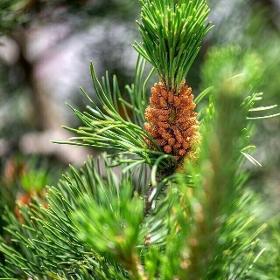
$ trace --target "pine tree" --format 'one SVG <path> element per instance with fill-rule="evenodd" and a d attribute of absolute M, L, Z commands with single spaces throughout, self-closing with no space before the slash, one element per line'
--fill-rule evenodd
<path fill-rule="evenodd" d="M 139 27 L 143 42 L 134 45 L 139 54 L 133 83 L 120 90 L 116 75 L 111 79 L 108 73 L 99 80 L 91 63 L 90 70 L 94 89 L 98 100 L 94 100 L 82 89 L 89 103 L 85 112 L 72 108 L 82 125 L 77 128 L 67 128 L 77 135 L 66 144 L 89 146 L 105 152 L 100 158 L 89 159 L 80 170 L 72 167 L 63 175 L 57 186 L 49 187 L 45 198 L 35 196 L 31 203 L 20 207 L 21 220 L 7 210 L 5 216 L 8 225 L 5 229 L 6 237 L 1 238 L 0 249 L 4 257 L 0 264 L 0 279 L 121 279 L 260 279 L 259 275 L 266 275 L 265 267 L 271 257 L 275 262 L 275 268 L 268 279 L 276 279 L 279 274 L 278 251 L 270 250 L 269 254 L 265 253 L 266 225 L 260 218 L 256 210 L 262 207 L 259 197 L 246 186 L 249 173 L 244 168 L 244 161 L 259 164 L 250 153 L 254 147 L 251 143 L 253 121 L 260 118 L 269 118 L 276 114 L 260 115 L 258 113 L 274 109 L 274 106 L 264 107 L 258 104 L 264 95 L 257 91 L 262 75 L 262 63 L 256 54 L 245 52 L 236 46 L 212 49 L 202 68 L 203 91 L 195 98 L 186 80 L 188 72 L 210 27 L 207 21 L 209 9 L 205 1 L 142 0 Z M 150 80 L 156 72 L 159 80 L 151 89 L 151 94 L 149 99 Z M 118 165 L 121 169 L 121 176 L 117 176 L 114 169 Z M 145 59 L 154 67 L 147 71 Z M 195 113 L 196 105 L 200 109 Z M 279 245 L 279 237 L 275 242 Z"/>

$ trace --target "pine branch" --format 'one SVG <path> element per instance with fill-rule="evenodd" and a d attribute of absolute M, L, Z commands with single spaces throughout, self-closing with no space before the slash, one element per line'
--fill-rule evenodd
<path fill-rule="evenodd" d="M 180 86 L 185 80 L 187 74 L 191 66 L 199 51 L 203 39 L 211 27 L 206 23 L 209 10 L 205 0 L 180 1 L 170 0 L 141 0 L 142 9 L 141 10 L 141 19 L 138 23 L 143 42 L 142 44 L 138 43 L 134 45 L 135 49 L 153 65 L 159 74 L 161 81 L 165 84 L 168 89 L 173 89 L 178 90 Z"/>
<path fill-rule="evenodd" d="M 5 230 L 11 236 L 12 244 L 8 245 L 4 242 L 0 242 L 0 251 L 4 256 L 4 266 L 0 263 L 1 276 L 6 275 L 10 277 L 17 277 L 24 280 L 27 276 L 37 279 L 46 279 L 47 276 L 60 277 L 67 275 L 67 279 L 71 277 L 78 279 L 73 275 L 88 275 L 89 279 L 91 274 L 92 279 L 125 279 L 126 272 L 120 266 L 95 252 L 78 239 L 78 231 L 71 218 L 71 213 L 75 212 L 79 205 L 79 201 L 85 195 L 92 197 L 97 201 L 101 198 L 98 195 L 100 188 L 106 189 L 106 185 L 117 189 L 117 185 L 116 178 L 108 168 L 105 181 L 100 176 L 101 171 L 96 161 L 96 168 L 90 160 L 80 172 L 72 167 L 68 174 L 64 175 L 57 187 L 53 187 L 49 189 L 46 201 L 34 200 L 33 203 L 21 209 L 22 224 L 12 213 L 7 212 L 6 217 L 8 225 Z"/>
<path fill-rule="evenodd" d="M 249 210 L 251 205 L 255 203 L 255 199 L 244 192 L 244 184 L 247 177 L 240 167 L 244 159 L 240 151 L 248 145 L 251 133 L 251 126 L 246 118 L 248 111 L 256 101 L 256 96 L 250 93 L 258 83 L 260 76 L 259 68 L 253 67 L 254 73 L 249 70 L 252 65 L 256 66 L 257 58 L 243 53 L 237 48 L 229 48 L 211 52 L 208 60 L 204 69 L 204 83 L 206 80 L 206 87 L 212 84 L 216 94 L 211 97 L 212 110 L 202 127 L 203 140 L 198 165 L 193 168 L 193 176 L 199 177 L 194 181 L 195 191 L 191 196 L 194 200 L 191 212 L 194 217 L 194 221 L 188 241 L 190 251 L 186 263 L 185 273 L 180 277 L 184 279 L 185 275 L 190 275 L 191 279 L 213 278 L 218 279 L 244 278 L 256 260 L 256 256 L 262 252 L 257 239 L 265 226 L 257 222 L 253 213 Z M 247 94 L 244 101 L 244 95 L 247 90 Z"/>
<path fill-rule="evenodd" d="M 132 173 L 128 170 L 121 178 L 117 178 L 106 159 L 105 166 L 101 167 L 102 161 L 98 160 L 89 160 L 81 170 L 71 167 L 69 172 L 64 175 L 57 186 L 49 188 L 45 200 L 35 198 L 30 205 L 20 206 L 20 220 L 10 212 L 6 210 L 6 221 L 8 225 L 4 230 L 11 238 L 11 244 L 7 244 L 3 239 L 0 243 L 0 251 L 4 256 L 4 264 L 0 264 L 0 276 L 13 277 L 23 279 L 27 276 L 37 279 L 48 279 L 48 276 L 60 279 L 78 279 L 83 276 L 87 279 L 127 279 L 129 274 L 131 279 L 145 279 L 145 272 L 142 266 L 142 252 L 147 246 L 154 247 L 162 247 L 165 242 L 167 234 L 166 200 L 150 211 L 149 216 L 144 216 L 144 208 L 145 200 L 134 192 L 139 182 L 133 183 Z M 105 168 L 105 173 L 100 170 Z"/>
<path fill-rule="evenodd" d="M 101 279 L 140 279 L 245 279 L 256 271 L 251 269 L 259 260 L 264 250 L 258 239 L 266 225 L 258 221 L 254 211 L 259 202 L 255 195 L 245 189 L 247 174 L 241 169 L 245 158 L 258 165 L 258 163 L 249 153 L 252 147 L 250 140 L 252 129 L 251 119 L 274 117 L 277 113 L 258 116 L 258 113 L 276 109 L 276 105 L 255 107 L 262 98 L 262 94 L 254 92 L 262 74 L 260 61 L 256 55 L 246 53 L 238 48 L 219 49 L 211 52 L 203 71 L 204 90 L 195 101 L 199 102 L 209 96 L 209 103 L 200 114 L 202 142 L 196 160 L 188 160 L 183 168 L 183 160 L 193 152 L 193 145 L 198 136 L 198 121 L 192 89 L 185 83 L 186 75 L 198 52 L 203 39 L 211 27 L 206 23 L 209 10 L 205 0 L 141 0 L 142 10 L 139 26 L 144 44 L 135 44 L 135 48 L 143 57 L 138 59 L 134 84 L 126 86 L 126 94 L 121 91 L 115 75 L 111 81 L 107 72 L 104 78 L 99 79 L 92 64 L 90 69 L 94 89 L 98 100 L 94 102 L 86 92 L 82 90 L 90 104 L 84 113 L 72 108 L 82 125 L 77 128 L 66 128 L 78 135 L 63 143 L 90 146 L 94 148 L 108 151 L 111 157 L 105 156 L 105 167 L 101 169 L 100 160 L 88 161 L 80 171 L 72 167 L 55 188 L 50 186 L 46 197 L 35 197 L 30 204 L 20 208 L 20 218 L 7 210 L 5 231 L 11 238 L 7 241 L 0 238 L 0 252 L 4 258 L 0 263 L 1 279 Z M 153 87 L 148 109 L 147 84 L 154 70 L 146 75 L 144 58 L 148 60 L 159 74 L 161 81 Z M 145 186 L 132 175 L 139 171 L 138 177 L 146 166 L 151 167 L 149 178 L 144 178 Z M 24 183 L 28 185 L 35 179 L 44 183 L 44 174 L 36 173 L 25 179 Z M 118 178 L 111 168 L 122 163 L 122 176 Z M 148 122 L 149 129 L 143 130 L 145 118 Z M 278 243 L 279 235 L 274 233 Z M 273 276 L 279 272 L 276 267 Z M 274 256 L 274 262 L 280 258 Z"/>
<path fill-rule="evenodd" d="M 158 162 L 157 159 L 164 155 L 158 145 L 140 125 L 142 124 L 144 115 L 143 111 L 146 105 L 146 85 L 151 73 L 149 74 L 147 78 L 143 78 L 143 74 L 145 65 L 143 59 L 139 59 L 136 70 L 135 84 L 126 87 L 129 96 L 122 95 L 118 85 L 117 78 L 114 76 L 111 84 L 108 73 L 100 80 L 98 79 L 93 65 L 90 66 L 93 84 L 98 100 L 98 105 L 94 102 L 84 90 L 82 90 L 90 103 L 86 112 L 81 112 L 71 107 L 83 126 L 76 128 L 64 127 L 68 130 L 76 134 L 78 136 L 70 138 L 70 141 L 57 141 L 56 143 L 86 146 L 90 146 L 103 151 L 105 150 L 113 156 L 117 153 L 118 164 L 126 162 L 126 158 L 122 161 L 121 155 L 130 158 L 132 164 L 140 164 L 145 163 L 149 165 L 158 164 L 163 169 L 172 169 L 175 165 L 175 159 L 171 156 L 164 157 L 162 161 Z M 154 143 L 154 149 L 147 148 L 147 141 Z"/>
<path fill-rule="evenodd" d="M 128 181 L 124 181 L 118 189 L 105 188 L 102 186 L 99 187 L 97 197 L 99 197 L 99 201 L 94 200 L 87 195 L 85 195 L 81 202 L 79 211 L 73 215 L 74 220 L 79 230 L 79 237 L 87 243 L 96 251 L 106 255 L 111 256 L 121 263 L 129 272 L 132 279 L 145 279 L 142 266 L 136 250 L 136 246 L 141 223 L 143 219 L 143 201 L 138 197 L 133 195 L 131 185 Z"/>

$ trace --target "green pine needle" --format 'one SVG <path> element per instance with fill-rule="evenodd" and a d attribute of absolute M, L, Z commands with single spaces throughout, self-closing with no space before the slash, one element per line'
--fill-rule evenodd
<path fill-rule="evenodd" d="M 177 89 L 184 80 L 191 66 L 199 51 L 203 39 L 211 27 L 207 22 L 207 18 L 209 13 L 209 8 L 205 0 L 196 0 L 186 1 L 180 0 L 176 1 L 172 0 L 141 0 L 142 8 L 141 15 L 141 19 L 138 23 L 143 42 L 142 44 L 138 43 L 134 45 L 135 49 L 154 66 L 158 73 L 161 80 L 165 83 L 168 88 Z"/>

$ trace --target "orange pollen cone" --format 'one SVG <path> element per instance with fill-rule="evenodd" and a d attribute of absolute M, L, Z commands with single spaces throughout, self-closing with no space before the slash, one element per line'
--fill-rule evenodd
<path fill-rule="evenodd" d="M 163 83 L 157 83 L 152 87 L 151 92 L 150 103 L 145 112 L 145 116 L 146 122 L 144 126 L 145 130 L 155 139 L 155 143 L 162 147 L 162 148 L 165 153 L 174 155 L 178 160 L 188 155 L 192 150 L 194 145 L 197 141 L 198 137 L 198 125 L 197 114 L 194 110 L 196 106 L 192 92 L 192 88 L 184 84 L 180 87 L 179 91 L 176 95 L 171 91 L 166 89 Z M 149 141 L 146 142 L 151 146 L 154 145 Z"/>

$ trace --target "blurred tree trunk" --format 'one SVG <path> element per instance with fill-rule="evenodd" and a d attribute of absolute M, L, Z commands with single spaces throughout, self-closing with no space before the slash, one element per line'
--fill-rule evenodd
<path fill-rule="evenodd" d="M 55 101 L 48 92 L 45 91 L 42 86 L 42 81 L 37 77 L 36 68 L 37 64 L 36 61 L 31 61 L 28 57 L 27 53 L 28 43 L 28 30 L 22 28 L 11 35 L 17 44 L 19 49 L 19 59 L 17 63 L 22 69 L 24 73 L 25 83 L 30 91 L 31 102 L 33 111 L 32 114 L 32 120 L 34 123 L 36 132 L 23 135 L 20 139 L 17 139 L 19 149 L 25 154 L 55 155 L 59 160 L 65 163 L 70 163 L 78 165 L 81 165 L 87 157 L 88 153 L 84 148 L 78 147 L 74 148 L 67 145 L 59 145 L 51 143 L 51 140 L 64 140 L 69 138 L 73 135 L 65 131 L 60 129 L 60 126 L 63 122 L 59 110 L 56 110 Z"/>
<path fill-rule="evenodd" d="M 35 72 L 36 72 L 36 62 L 30 61 L 27 57 L 27 48 L 28 44 L 27 33 L 28 31 L 24 29 L 20 29 L 13 33 L 12 37 L 16 42 L 18 46 L 19 50 L 19 59 L 18 63 L 24 72 L 25 80 L 26 84 L 30 90 L 32 107 L 33 107 L 33 119 L 36 129 L 41 130 L 45 130 L 56 129 L 58 125 L 56 124 L 61 123 L 61 119 L 57 111 L 55 111 L 53 104 L 54 101 L 50 98 L 50 95 L 46 94 L 42 89 L 40 85 L 40 81 L 37 80 Z"/>

